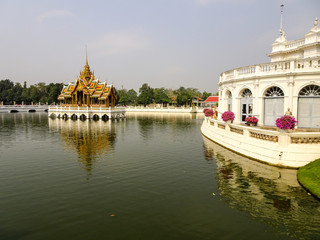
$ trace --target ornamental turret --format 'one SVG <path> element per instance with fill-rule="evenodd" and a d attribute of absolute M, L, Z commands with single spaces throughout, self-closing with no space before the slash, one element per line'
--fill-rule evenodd
<path fill-rule="evenodd" d="M 83 69 L 80 74 L 80 78 L 84 80 L 86 80 L 87 84 L 89 84 L 90 78 L 91 80 L 92 72 L 90 70 L 90 66 L 88 65 L 88 61 L 86 56 L 86 63 Z"/>

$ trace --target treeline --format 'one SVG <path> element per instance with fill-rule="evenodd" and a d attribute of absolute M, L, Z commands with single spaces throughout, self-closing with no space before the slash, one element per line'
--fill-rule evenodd
<path fill-rule="evenodd" d="M 152 88 L 146 83 L 141 86 L 139 90 L 139 95 L 134 89 L 128 90 L 122 89 L 116 91 L 117 95 L 117 101 L 118 105 L 144 105 L 144 106 L 152 104 L 160 104 L 165 105 L 173 103 L 179 106 L 187 106 L 187 105 L 191 106 L 194 97 L 198 97 L 204 100 L 213 94 L 205 91 L 202 93 L 195 88 L 187 88 L 181 87 L 175 90 L 163 88 Z"/>
<path fill-rule="evenodd" d="M 40 102 L 42 104 L 55 104 L 59 102 L 57 98 L 61 91 L 63 84 L 61 83 L 51 83 L 47 85 L 44 83 L 40 83 L 27 87 L 27 83 L 24 82 L 23 86 L 19 83 L 13 83 L 11 80 L 7 79 L 5 80 L 0 80 L 0 102 L 3 102 L 3 104 L 32 104 L 30 103 L 37 104 Z"/>
<path fill-rule="evenodd" d="M 187 88 L 181 87 L 175 90 L 163 88 L 153 88 L 145 83 L 140 88 L 138 93 L 133 89 L 129 90 L 123 89 L 116 89 L 117 99 L 117 105 L 142 105 L 146 106 L 152 104 L 163 104 L 161 105 L 174 104 L 180 106 L 190 106 L 194 97 L 198 97 L 204 100 L 213 94 L 205 91 L 202 93 L 195 88 Z M 7 80 L 0 80 L 0 103 L 2 102 L 7 105 L 12 104 L 38 104 L 39 102 L 42 104 L 56 104 L 60 102 L 57 99 L 62 90 L 63 84 L 61 83 L 52 83 L 48 84 L 42 83 L 35 84 L 28 87 L 26 82 L 24 82 L 23 86 L 19 83 L 14 83 L 10 80 L 6 79 Z"/>

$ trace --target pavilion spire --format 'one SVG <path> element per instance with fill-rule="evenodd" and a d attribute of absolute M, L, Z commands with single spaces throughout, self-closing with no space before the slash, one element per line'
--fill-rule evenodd
<path fill-rule="evenodd" d="M 86 65 L 88 65 L 87 52 L 87 44 L 85 45 L 86 55 Z"/>

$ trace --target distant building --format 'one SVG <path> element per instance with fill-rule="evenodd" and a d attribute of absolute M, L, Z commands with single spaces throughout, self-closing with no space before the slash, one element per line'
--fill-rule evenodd
<path fill-rule="evenodd" d="M 197 107 L 202 107 L 203 105 L 203 99 L 199 97 L 195 97 L 197 96 L 193 97 L 192 102 L 193 105 Z"/>
<path fill-rule="evenodd" d="M 209 107 L 213 105 L 214 105 L 216 106 L 219 101 L 219 96 L 209 96 L 204 102 L 204 106 Z"/>
<path fill-rule="evenodd" d="M 116 96 L 114 88 L 112 84 L 108 86 L 107 82 L 102 82 L 101 83 L 99 79 L 95 79 L 94 72 L 91 72 L 88 62 L 86 58 L 86 63 L 84 67 L 76 81 L 64 86 L 61 93 L 58 97 L 61 106 L 96 106 L 111 107 L 115 107 Z"/>

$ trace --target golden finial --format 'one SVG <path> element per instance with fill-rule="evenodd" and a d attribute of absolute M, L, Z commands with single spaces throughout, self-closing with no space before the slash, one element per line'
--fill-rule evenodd
<path fill-rule="evenodd" d="M 88 65 L 87 54 L 87 45 L 85 45 L 86 51 L 86 65 Z"/>

